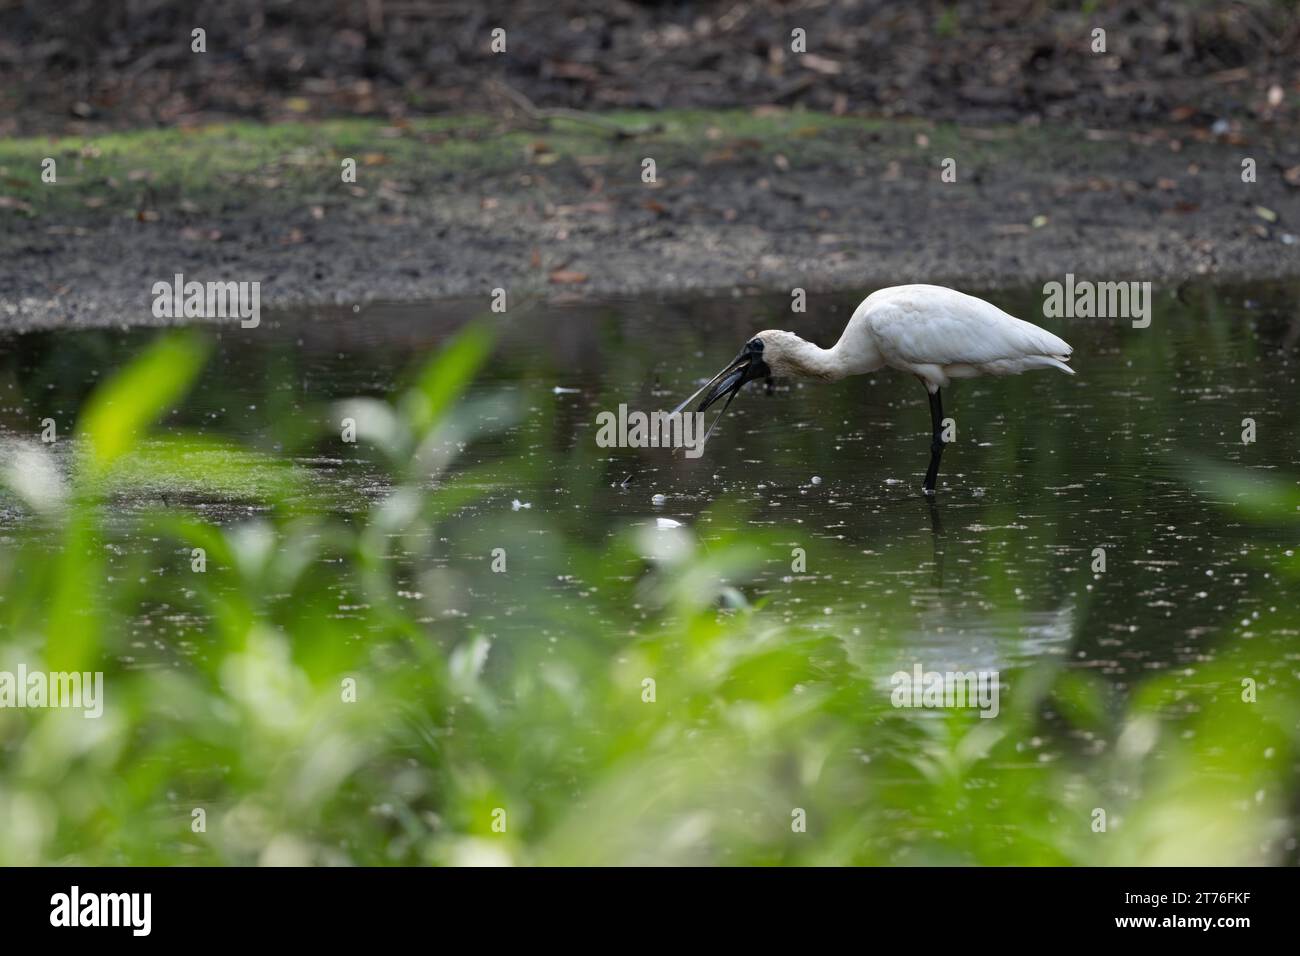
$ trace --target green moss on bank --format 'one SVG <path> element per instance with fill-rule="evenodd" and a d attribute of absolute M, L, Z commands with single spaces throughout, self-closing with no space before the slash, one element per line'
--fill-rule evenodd
<path fill-rule="evenodd" d="M 0 141 L 0 217 L 23 216 L 78 222 L 116 216 L 151 218 L 174 212 L 196 215 L 262 214 L 310 204 L 383 198 L 383 194 L 412 194 L 453 177 L 490 176 L 516 170 L 621 165 L 638 172 L 643 158 L 653 156 L 661 171 L 686 165 L 770 162 L 778 153 L 791 168 L 826 165 L 848 169 L 906 156 L 942 156 L 958 150 L 968 163 L 1023 145 L 1024 132 L 1014 128 L 982 131 L 979 136 L 955 126 L 936 126 L 916 121 L 852 118 L 797 111 L 729 111 L 609 112 L 598 119 L 631 131 L 653 126 L 654 132 L 621 138 L 604 125 L 557 118 L 544 127 L 523 128 L 486 117 L 420 119 L 397 127 L 380 120 L 352 119 L 270 125 L 235 123 L 200 128 L 132 131 L 91 138 L 31 138 Z M 341 181 L 341 163 L 349 157 L 357 162 L 356 186 Z M 56 161 L 57 183 L 42 182 L 42 164 L 47 157 Z"/>

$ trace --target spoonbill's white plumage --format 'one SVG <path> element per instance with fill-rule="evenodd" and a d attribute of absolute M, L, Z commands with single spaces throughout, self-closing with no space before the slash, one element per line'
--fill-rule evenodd
<path fill-rule="evenodd" d="M 705 393 L 698 410 L 702 411 L 724 396 L 730 400 L 748 380 L 777 377 L 830 382 L 888 367 L 913 374 L 926 386 L 930 399 L 933 434 L 930 463 L 922 487 L 927 494 L 933 494 L 943 447 L 943 415 L 940 391 L 954 379 L 990 375 L 1008 375 L 1038 368 L 1055 368 L 1073 375 L 1068 364 L 1073 348 L 1053 333 L 1010 315 L 986 301 L 945 287 L 919 284 L 884 288 L 867 297 L 856 309 L 835 346 L 825 350 L 789 331 L 767 329 L 751 338 L 739 355 L 700 391 Z"/>

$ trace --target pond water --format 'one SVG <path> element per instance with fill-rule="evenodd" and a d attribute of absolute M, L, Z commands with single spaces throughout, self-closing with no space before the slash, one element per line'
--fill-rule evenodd
<path fill-rule="evenodd" d="M 772 395 L 751 384 L 737 399 L 698 460 L 657 449 L 599 449 L 595 417 L 604 409 L 669 409 L 730 358 L 751 333 L 767 327 L 788 328 L 824 345 L 832 345 L 858 296 L 815 298 L 807 314 L 791 314 L 787 299 L 628 300 L 544 307 L 513 321 L 475 393 L 516 395 L 523 407 L 503 439 L 469 451 L 462 465 L 503 458 L 502 486 L 466 513 L 491 515 L 574 513 L 591 539 L 612 535 L 628 523 L 719 521 L 709 510 L 719 498 L 736 502 L 732 526 L 772 528 L 788 544 L 750 584 L 749 596 L 789 614 L 820 609 L 832 630 L 851 620 L 847 642 L 894 630 L 935 658 L 954 653 L 992 662 L 1045 654 L 1071 654 L 1082 665 L 1122 677 L 1202 658 L 1227 634 L 1247 629 L 1265 636 L 1284 583 L 1267 570 L 1297 544 L 1291 529 L 1260 529 L 1217 507 L 1197 468 L 1204 459 L 1295 475 L 1299 432 L 1294 344 L 1300 331 L 1293 289 L 1218 290 L 1194 287 L 1160 302 L 1150 329 L 1110 320 L 1042 320 L 1036 291 L 992 294 L 991 301 L 1061 333 L 1075 347 L 1074 378 L 1048 370 L 1009 378 L 962 381 L 946 391 L 946 411 L 958 424 L 933 503 L 917 492 L 929 456 L 926 394 L 912 378 L 890 370 L 829 385 L 782 383 Z M 329 399 L 391 394 L 417 360 L 475 314 L 473 303 L 328 309 L 273 316 L 259 330 L 222 331 L 207 373 L 167 424 L 234 437 L 249 446 L 283 456 L 287 435 L 329 417 Z M 0 349 L 0 435 L 34 437 L 45 417 L 71 424 L 88 391 L 141 348 L 152 332 L 42 333 L 11 338 Z M 386 472 L 363 440 L 290 456 L 313 474 L 309 494 L 341 513 L 360 513 L 387 492 Z M 234 521 L 258 510 L 245 504 L 198 498 L 191 505 L 217 521 Z M 119 514 L 158 504 L 166 478 L 119 498 Z M 515 542 L 522 561 L 551 547 L 543 530 Z M 509 438 L 527 437 L 523 467 L 503 456 Z M 873 598 L 906 594 L 907 615 Z M 1244 418 L 1254 419 L 1258 441 L 1242 443 Z M 0 529 L 22 520 L 12 506 L 0 513 Z M 792 571 L 794 548 L 805 551 L 804 572 Z M 1104 549 L 1105 573 L 1093 573 L 1098 548 Z"/>
<path fill-rule="evenodd" d="M 933 501 L 918 492 L 928 456 L 930 414 L 919 383 L 891 369 L 829 385 L 781 383 L 770 396 L 752 384 L 735 401 L 698 460 L 657 449 L 598 448 L 596 415 L 619 407 L 669 410 L 732 357 L 753 331 L 788 328 L 827 347 L 833 343 L 859 296 L 813 296 L 807 314 L 791 314 L 788 298 L 632 299 L 541 306 L 508 318 L 496 352 L 469 392 L 497 427 L 482 441 L 466 442 L 455 467 L 483 491 L 417 546 L 404 537 L 393 560 L 416 560 L 405 599 L 436 595 L 437 614 L 473 620 L 504 645 L 543 641 L 554 647 L 567 626 L 539 606 L 547 602 L 615 628 L 628 624 L 604 605 L 568 551 L 579 543 L 597 552 L 634 527 L 655 530 L 668 518 L 709 541 L 754 538 L 758 558 L 733 582 L 740 597 L 773 619 L 834 638 L 886 693 L 895 669 L 1014 671 L 1043 660 L 1099 677 L 1121 697 L 1152 674 L 1191 669 L 1246 641 L 1253 647 L 1260 682 L 1293 686 L 1300 648 L 1294 604 L 1295 524 L 1252 523 L 1227 506 L 1205 463 L 1229 464 L 1293 482 L 1300 471 L 1295 348 L 1300 332 L 1294 287 L 1188 288 L 1158 298 L 1149 329 L 1121 320 L 1043 320 L 1037 289 L 990 293 L 988 299 L 1065 337 L 1074 346 L 1075 377 L 1048 370 L 1007 378 L 960 381 L 945 392 L 945 412 L 957 421 Z M 320 437 L 338 429 L 333 401 L 358 395 L 389 398 L 416 364 L 480 309 L 478 302 L 314 310 L 265 316 L 260 329 L 211 332 L 216 349 L 198 384 L 161 429 L 227 436 L 247 447 L 297 464 L 308 476 L 297 499 L 356 523 L 390 492 L 390 467 L 364 433 L 352 444 Z M 108 573 L 172 579 L 135 610 L 135 640 L 120 661 L 130 667 L 164 666 L 202 653 L 203 610 L 183 598 L 185 568 L 139 567 L 135 518 L 167 500 L 226 527 L 269 515 L 275 505 L 177 488 L 163 474 L 118 491 L 109 519 Z M 34 439 L 48 417 L 67 435 L 88 392 L 154 336 L 142 330 L 12 336 L 0 343 L 0 437 Z M 16 503 L 0 498 L 0 538 L 39 533 Z M 513 589 L 493 590 L 482 572 L 498 544 L 509 552 Z M 1026 764 L 1052 759 L 1071 743 L 1049 737 L 1035 742 Z M 355 616 L 357 596 L 338 584 L 336 617 Z M 72 442 L 64 439 L 50 448 L 66 470 Z M 1243 442 L 1243 419 L 1253 419 L 1257 441 Z"/>

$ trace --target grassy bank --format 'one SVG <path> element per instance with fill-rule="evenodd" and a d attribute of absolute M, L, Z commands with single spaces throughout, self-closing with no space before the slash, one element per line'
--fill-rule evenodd
<path fill-rule="evenodd" d="M 39 218 L 87 220 L 149 213 L 186 216 L 261 213 L 319 203 L 332 204 L 437 187 L 453 177 L 483 179 L 509 172 L 553 172 L 588 168 L 609 175 L 620 169 L 629 181 L 639 180 L 642 160 L 651 156 L 669 181 L 684 168 L 777 163 L 776 170 L 869 167 L 892 161 L 928 162 L 959 154 L 964 162 L 983 163 L 1012 154 L 1031 161 L 1046 151 L 1079 149 L 1074 137 L 1008 126 L 966 131 L 959 126 L 908 120 L 877 120 L 784 110 L 681 111 L 596 113 L 589 120 L 558 118 L 525 126 L 479 117 L 411 120 L 393 126 L 379 120 L 352 119 L 267 125 L 240 123 L 195 128 L 119 132 L 92 138 L 22 138 L 0 141 L 0 177 L 12 211 Z M 56 160 L 57 183 L 42 182 L 42 163 L 48 158 Z M 344 159 L 356 160 L 357 183 L 344 183 L 341 174 Z"/>
<path fill-rule="evenodd" d="M 1064 126 L 982 126 L 846 117 L 788 109 L 566 114 L 528 123 L 465 117 L 392 124 L 367 119 L 123 132 L 91 140 L 16 139 L 0 143 L 0 254 L 0 328 L 151 323 L 148 290 L 176 273 L 261 282 L 264 307 L 482 296 L 497 288 L 585 295 L 719 290 L 840 290 L 922 281 L 980 289 L 1087 273 L 1179 285 L 1190 277 L 1283 278 L 1295 275 L 1300 199 L 1293 186 L 1297 159 L 1264 129 L 1220 136 L 1184 124 L 1123 133 Z M 1242 181 L 1243 154 L 1256 160 L 1257 180 Z M 40 179 L 46 157 L 57 163 L 57 183 Z M 344 181 L 344 162 L 356 163 L 356 182 Z"/>

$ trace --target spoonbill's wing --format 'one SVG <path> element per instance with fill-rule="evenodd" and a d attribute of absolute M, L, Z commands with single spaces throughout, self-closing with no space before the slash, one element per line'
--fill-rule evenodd
<path fill-rule="evenodd" d="M 894 364 L 900 360 L 903 365 L 967 365 L 976 367 L 1011 360 L 1044 357 L 1066 360 L 1073 349 L 1056 335 L 1031 323 L 1015 318 L 988 302 L 953 290 L 935 286 L 904 286 L 889 291 L 895 294 L 884 298 L 869 313 L 869 326 L 880 350 Z"/>

